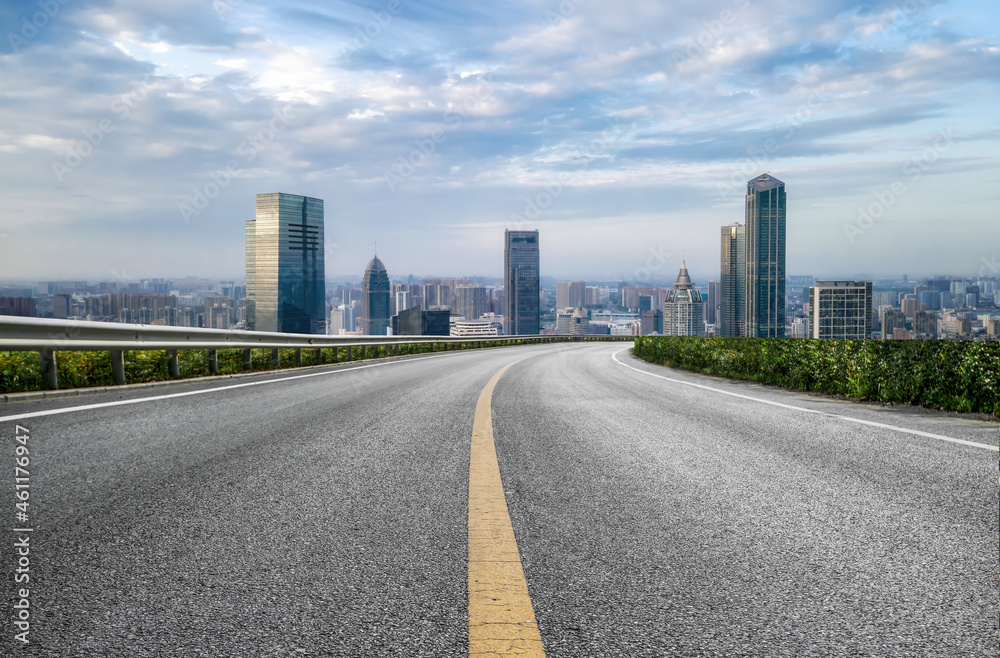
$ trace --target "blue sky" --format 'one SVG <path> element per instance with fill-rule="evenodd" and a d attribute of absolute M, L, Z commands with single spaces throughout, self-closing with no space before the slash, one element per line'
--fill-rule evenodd
<path fill-rule="evenodd" d="M 325 199 L 328 275 L 360 275 L 376 242 L 391 275 L 500 275 L 504 226 L 540 228 L 544 276 L 673 281 L 683 255 L 695 279 L 718 278 L 720 225 L 743 220 L 745 181 L 767 170 L 785 182 L 788 194 L 788 273 L 833 278 L 900 273 L 973 275 L 1000 256 L 1000 98 L 1000 2 L 922 0 L 806 3 L 789 1 L 503 0 L 480 7 L 436 0 L 343 2 L 218 0 L 6 1 L 0 10 L 5 37 L 0 45 L 0 179 L 6 201 L 0 219 L 0 278 L 30 280 L 197 275 L 238 278 L 243 272 L 243 222 L 254 214 L 254 193 L 282 191 Z"/>

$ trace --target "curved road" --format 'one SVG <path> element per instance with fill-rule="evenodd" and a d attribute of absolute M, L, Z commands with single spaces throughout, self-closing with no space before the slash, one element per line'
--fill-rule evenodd
<path fill-rule="evenodd" d="M 0 638 L 0 655 L 45 656 L 468 656 L 470 443 L 479 395 L 499 369 L 522 358 L 498 380 L 492 398 L 493 435 L 507 506 L 538 631 L 547 656 L 998 656 L 998 425 L 935 412 L 885 409 L 692 375 L 639 362 L 619 342 L 467 351 L 55 400 L 0 404 L 0 441 L 7 459 L 2 547 L 6 620 L 15 601 L 14 425 L 29 430 L 30 500 L 30 533 L 30 645 L 21 645 L 8 621 Z"/>

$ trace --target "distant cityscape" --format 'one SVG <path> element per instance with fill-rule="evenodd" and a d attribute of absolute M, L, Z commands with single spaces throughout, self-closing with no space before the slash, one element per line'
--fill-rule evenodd
<path fill-rule="evenodd" d="M 323 200 L 286 193 L 257 194 L 255 218 L 245 223 L 246 276 L 242 282 L 194 278 L 93 281 L 52 281 L 0 287 L 0 315 L 306 334 L 468 336 L 557 334 L 574 335 L 647 335 L 761 337 L 1000 340 L 1000 281 L 997 276 L 939 277 L 911 282 L 907 276 L 870 281 L 824 280 L 786 274 L 786 184 L 767 173 L 747 182 L 745 221 L 721 227 L 719 277 L 699 286 L 691 279 L 683 258 L 673 287 L 642 285 L 628 281 L 558 281 L 540 274 L 541 231 L 507 229 L 504 233 L 504 277 L 424 278 L 389 276 L 388 266 L 374 253 L 359 281 L 330 285 L 325 276 Z"/>

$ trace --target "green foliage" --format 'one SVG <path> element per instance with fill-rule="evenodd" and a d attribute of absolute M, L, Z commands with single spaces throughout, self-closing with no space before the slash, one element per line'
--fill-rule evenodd
<path fill-rule="evenodd" d="M 635 338 L 634 354 L 647 361 L 717 376 L 746 380 L 801 390 L 838 394 L 861 400 L 926 406 L 953 411 L 970 411 L 1000 416 L 1000 342 L 897 340 L 803 340 L 750 338 L 650 337 Z"/>
<path fill-rule="evenodd" d="M 37 352 L 0 352 L 0 392 L 16 392 L 38 390 L 41 386 L 41 368 L 40 357 Z"/>
<path fill-rule="evenodd" d="M 56 353 L 59 386 L 63 389 L 114 385 L 110 354 L 106 351 L 61 351 Z M 39 353 L 30 351 L 0 351 L 0 394 L 43 390 L 45 386 L 42 380 Z M 125 376 L 128 383 L 152 382 L 169 379 L 169 353 L 161 350 L 124 351 Z M 399 348 L 400 355 L 506 346 L 508 342 L 513 345 L 541 344 L 542 338 L 505 340 L 495 343 L 470 341 L 402 344 Z M 211 374 L 209 350 L 182 350 L 178 354 L 178 364 L 181 378 L 193 378 Z M 306 366 L 347 361 L 348 350 L 352 350 L 355 361 L 361 358 L 362 348 L 342 346 L 322 348 L 321 360 L 317 360 L 315 348 L 302 348 L 302 365 Z M 219 375 L 244 373 L 244 349 L 222 349 L 217 351 Z M 250 371 L 273 370 L 272 349 L 252 349 Z M 366 351 L 368 359 L 394 356 L 394 350 L 386 346 L 369 346 Z M 281 367 L 295 366 L 295 349 L 279 349 Z M 582 337 L 571 340 L 632 340 L 613 337 Z M 966 367 L 971 372 L 980 367 L 977 361 L 969 361 Z M 992 383 L 994 398 L 997 384 L 995 376 Z"/>

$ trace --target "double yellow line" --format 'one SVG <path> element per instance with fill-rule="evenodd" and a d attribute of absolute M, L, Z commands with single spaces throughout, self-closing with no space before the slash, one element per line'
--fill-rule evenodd
<path fill-rule="evenodd" d="M 495 449 L 491 412 L 492 394 L 499 379 L 517 361 L 506 366 L 492 377 L 478 399 L 474 421 L 471 449 L 469 487 L 468 536 L 468 576 L 469 652 L 470 658 L 477 656 L 523 656 L 544 658 L 545 654 L 540 636 L 507 507 Z"/>

